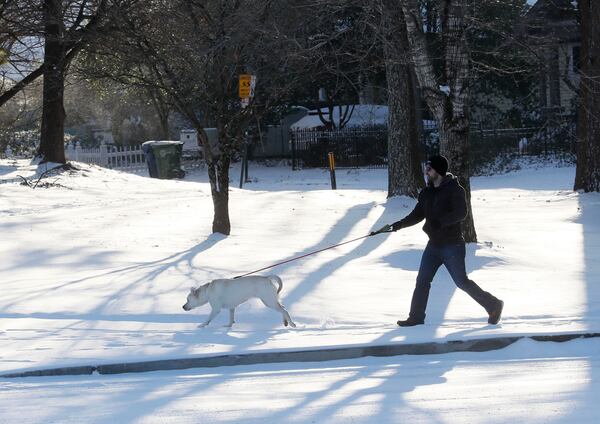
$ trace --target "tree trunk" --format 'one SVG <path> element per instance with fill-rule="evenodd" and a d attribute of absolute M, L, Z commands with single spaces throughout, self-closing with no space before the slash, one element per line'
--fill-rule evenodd
<path fill-rule="evenodd" d="M 212 159 L 207 160 L 208 172 L 212 195 L 214 210 L 214 215 L 212 229 L 213 233 L 217 232 L 226 235 L 230 234 L 231 227 L 228 208 L 229 194 L 229 172 L 230 158 L 225 155 L 221 154 L 212 157 Z"/>
<path fill-rule="evenodd" d="M 469 135 L 468 120 L 453 121 L 446 122 L 440 131 L 440 149 L 450 162 L 450 170 L 458 179 L 460 184 L 465 189 L 466 195 L 468 213 L 466 218 L 462 224 L 462 232 L 466 242 L 477 242 L 477 237 L 474 222 L 471 204 L 471 200 L 469 158 L 468 139 Z"/>
<path fill-rule="evenodd" d="M 38 156 L 45 162 L 66 163 L 64 148 L 64 126 L 65 114 L 63 101 L 65 66 L 65 48 L 62 0 L 45 0 L 44 5 L 45 35 L 43 102 L 40 145 L 38 151 Z"/>
<path fill-rule="evenodd" d="M 468 6 L 466 0 L 447 0 L 443 2 L 442 25 L 442 35 L 444 39 L 444 73 L 440 77 L 436 75 L 433 64 L 433 59 L 428 51 L 426 38 L 423 32 L 423 18 L 417 0 L 400 0 L 406 20 L 406 25 L 410 48 L 419 82 L 428 106 L 437 121 L 440 138 L 440 152 L 449 158 L 450 171 L 456 175 L 466 192 L 468 215 L 463 224 L 463 235 L 466 242 L 477 242 L 471 204 L 469 158 L 469 122 L 468 103 L 470 92 L 470 60 L 466 34 Z M 444 82 L 447 87 L 439 87 L 439 81 Z"/>
<path fill-rule="evenodd" d="M 147 92 L 153 105 L 155 111 L 157 115 L 159 122 L 160 137 L 164 140 L 170 140 L 169 116 L 170 112 L 169 106 L 159 91 L 159 90 L 152 89 L 148 88 Z"/>
<path fill-rule="evenodd" d="M 194 108 L 186 108 L 181 103 L 176 103 L 178 110 L 194 123 L 203 151 L 203 155 L 207 165 L 214 212 L 212 228 L 213 233 L 220 233 L 226 235 L 230 235 L 231 227 L 228 204 L 229 202 L 229 171 L 231 156 L 224 124 L 217 122 L 219 142 L 216 146 L 211 144 L 203 126 L 194 112 Z"/>
<path fill-rule="evenodd" d="M 160 127 L 161 137 L 166 140 L 170 140 L 169 116 L 169 112 L 165 112 L 167 113 L 159 114 Z"/>
<path fill-rule="evenodd" d="M 450 161 L 453 173 L 458 177 L 459 181 L 466 191 L 468 214 L 462 225 L 463 235 L 466 242 L 477 242 L 471 203 L 469 155 L 469 131 L 470 119 L 469 114 L 470 76 L 471 66 L 468 48 L 466 15 L 469 7 L 466 0 L 454 0 L 446 2 L 446 15 L 442 22 L 442 30 L 445 41 L 445 78 L 450 90 L 445 99 L 445 119 L 442 129 L 440 148 Z"/>
<path fill-rule="evenodd" d="M 413 72 L 408 56 L 408 42 L 403 15 L 397 0 L 384 0 L 382 14 L 384 18 L 383 26 L 385 33 L 384 49 L 388 90 L 389 119 L 388 124 L 388 197 L 400 195 L 416 197 L 424 185 L 419 146 L 419 137 L 418 114 L 419 107 L 416 88 L 416 78 Z"/>
<path fill-rule="evenodd" d="M 581 16 L 581 27 L 582 35 L 581 58 L 580 103 L 579 109 L 578 132 L 577 166 L 574 189 L 589 192 L 600 192 L 600 186 L 600 58 L 600 5 L 597 1 L 589 0 L 580 0 L 579 5 Z"/>

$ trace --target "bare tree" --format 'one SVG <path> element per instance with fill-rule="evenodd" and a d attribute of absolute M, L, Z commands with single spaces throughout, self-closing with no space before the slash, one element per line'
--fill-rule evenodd
<path fill-rule="evenodd" d="M 381 44 L 371 16 L 377 11 L 373 7 L 376 2 L 366 2 L 362 0 L 299 0 L 294 3 L 297 21 L 293 36 L 303 47 L 302 54 L 306 59 L 303 71 L 304 81 L 303 86 L 298 87 L 296 99 L 316 108 L 318 117 L 325 128 L 332 129 L 343 129 L 350 121 L 355 110 L 354 105 L 360 101 L 360 97 L 384 69 L 381 51 Z"/>
<path fill-rule="evenodd" d="M 41 127 L 41 139 L 38 154 L 43 160 L 52 162 L 65 163 L 66 159 L 64 151 L 64 122 L 65 118 L 64 105 L 64 86 L 66 67 L 66 50 L 64 12 L 62 0 L 44 0 L 43 9 L 44 39 L 45 39 L 43 77 L 44 75 L 43 102 L 43 107 Z"/>
<path fill-rule="evenodd" d="M 152 0 L 131 14 L 117 13 L 112 18 L 120 30 L 105 35 L 99 49 L 90 53 L 91 73 L 91 77 L 110 77 L 124 84 L 136 85 L 165 95 L 169 102 L 198 132 L 207 166 L 214 208 L 212 231 L 228 235 L 231 230 L 229 211 L 229 168 L 233 156 L 240 151 L 244 142 L 244 133 L 249 124 L 281 102 L 288 95 L 288 87 L 294 83 L 295 74 L 303 67 L 294 61 L 306 59 L 294 51 L 304 48 L 290 33 L 296 26 L 289 11 L 294 5 L 288 1 L 268 2 L 249 0 L 234 2 L 222 0 L 212 2 Z M 238 95 L 238 77 L 246 72 L 256 75 L 258 81 L 254 98 L 246 109 L 241 106 Z M 210 124 L 218 129 L 218 143 L 210 143 L 204 128 Z"/>
<path fill-rule="evenodd" d="M 0 94 L 0 107 L 5 103 L 42 75 L 44 80 L 43 97 L 43 109 L 41 127 L 41 137 L 38 154 L 42 160 L 60 163 L 66 163 L 64 151 L 64 125 L 65 115 L 63 103 L 65 78 L 69 65 L 79 52 L 91 42 L 98 32 L 111 23 L 106 20 L 107 11 L 118 5 L 122 9 L 137 3 L 137 0 L 78 0 L 74 1 L 60 0 L 40 0 L 32 1 L 7 0 L 3 4 L 0 22 L 3 28 L 1 38 L 13 44 L 20 43 L 31 46 L 31 55 L 28 71 L 13 84 Z M 36 42 L 41 40 L 43 47 L 43 59 L 36 68 Z"/>
<path fill-rule="evenodd" d="M 438 74 L 434 65 L 434 57 L 429 50 L 423 29 L 424 23 L 418 0 L 401 0 L 402 9 L 404 13 L 410 48 L 415 70 L 423 96 L 438 125 L 441 153 L 447 156 L 453 170 L 467 193 L 468 215 L 463 225 L 463 234 L 467 242 L 477 242 L 471 206 L 469 159 L 469 112 L 470 72 L 471 68 L 467 37 L 470 9 L 468 0 L 444 0 L 439 2 L 439 14 L 441 25 L 443 70 Z"/>
<path fill-rule="evenodd" d="M 600 192 L 600 62 L 598 58 L 600 54 L 600 5 L 597 1 L 589 0 L 578 0 L 581 17 L 581 28 L 582 34 L 581 57 L 580 102 L 579 109 L 577 165 L 574 189 L 589 192 Z"/>

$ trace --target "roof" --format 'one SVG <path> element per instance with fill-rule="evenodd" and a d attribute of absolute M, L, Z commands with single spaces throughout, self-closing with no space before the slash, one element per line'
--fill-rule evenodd
<path fill-rule="evenodd" d="M 388 110 L 388 106 L 382 105 L 354 105 L 354 109 L 345 127 L 359 127 L 364 126 L 387 125 Z M 304 129 L 316 129 L 324 126 L 318 115 L 318 109 L 308 111 L 308 114 L 291 125 L 291 130 Z M 340 107 L 334 106 L 333 117 L 334 122 L 339 122 L 340 118 Z M 328 108 L 321 108 L 322 113 L 327 117 L 328 115 Z M 347 107 L 352 107 L 352 105 L 345 105 L 341 107 L 343 114 Z"/>
<path fill-rule="evenodd" d="M 548 40 L 543 39 L 549 37 L 555 41 L 568 42 L 577 42 L 581 40 L 577 15 L 577 8 L 576 3 L 572 0 L 538 0 L 527 12 L 527 31 L 530 35 L 540 38 L 535 44 L 547 44 Z"/>

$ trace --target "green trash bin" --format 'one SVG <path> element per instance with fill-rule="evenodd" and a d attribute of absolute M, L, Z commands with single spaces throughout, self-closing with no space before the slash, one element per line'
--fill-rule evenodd
<path fill-rule="evenodd" d="M 181 166 L 181 160 L 183 143 L 178 141 L 150 141 L 143 143 L 142 148 L 146 154 L 146 158 L 149 169 L 150 176 L 154 178 L 165 179 L 182 178 L 186 175 Z"/>

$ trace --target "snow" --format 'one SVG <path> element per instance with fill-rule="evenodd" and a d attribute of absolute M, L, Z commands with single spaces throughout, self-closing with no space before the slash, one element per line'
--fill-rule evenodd
<path fill-rule="evenodd" d="M 546 167 L 472 179 L 472 202 L 480 242 L 467 247 L 467 266 L 470 278 L 506 302 L 501 326 L 487 326 L 485 312 L 465 294 L 456 290 L 446 270 L 439 271 L 433 284 L 426 325 L 400 330 L 394 321 L 406 317 L 420 259 L 427 238 L 419 226 L 361 240 L 271 269 L 284 281 L 282 299 L 299 328 L 283 328 L 280 316 L 255 300 L 238 307 L 234 328 L 224 328 L 228 318 L 223 312 L 206 329 L 195 328 L 209 313 L 208 305 L 187 313 L 181 309 L 190 288 L 219 277 L 230 277 L 361 236 L 407 215 L 415 201 L 404 197 L 387 199 L 387 170 L 338 170 L 336 191 L 329 190 L 329 173 L 323 170 L 291 171 L 289 167 L 250 164 L 251 183 L 230 190 L 231 236 L 212 235 L 212 201 L 205 168 L 189 172 L 184 180 L 161 180 L 79 164 L 81 171 L 64 171 L 44 179 L 50 184 L 31 190 L 17 175 L 36 180 L 43 171 L 25 161 L 0 160 L 0 244 L 2 287 L 0 294 L 0 373 L 59 367 L 223 354 L 377 344 L 411 343 L 515 335 L 600 332 L 600 194 L 573 192 L 574 167 Z M 111 377 L 98 376 L 0 381 L 0 422 L 81 422 L 229 422 L 241 417 L 263 422 L 301 421 L 369 422 L 366 413 L 398 423 L 407 413 L 417 422 L 592 421 L 593 393 L 597 388 L 599 342 L 595 339 L 558 345 L 525 341 L 499 352 L 360 360 L 307 366 L 291 364 Z M 262 410 L 266 390 L 274 402 Z M 503 387 L 512 388 L 499 399 L 493 398 Z M 231 169 L 233 188 L 240 168 Z M 543 350 L 546 359 L 530 359 Z M 27 399 L 36 399 L 35 412 Z M 493 415 L 480 414 L 488 407 Z"/>
<path fill-rule="evenodd" d="M 144 146 L 144 145 L 153 146 L 163 146 L 176 145 L 180 145 L 184 144 L 184 143 L 180 141 L 166 140 L 150 140 L 152 141 L 147 141 L 141 144 Z"/>

